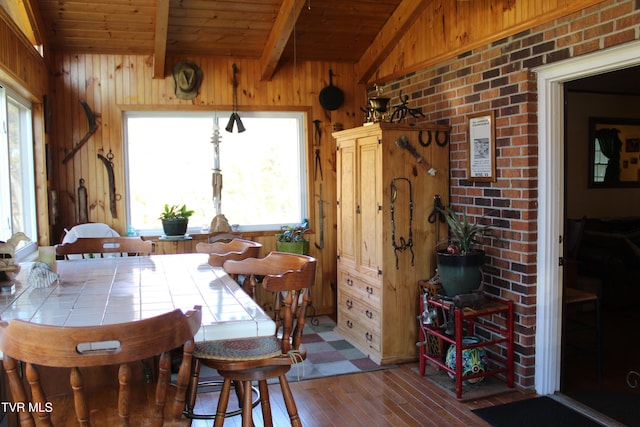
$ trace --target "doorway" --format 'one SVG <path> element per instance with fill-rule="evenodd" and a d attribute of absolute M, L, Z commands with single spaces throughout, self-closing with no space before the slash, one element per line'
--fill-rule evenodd
<path fill-rule="evenodd" d="M 562 271 L 559 266 L 559 260 L 563 253 L 561 238 L 563 232 L 565 214 L 564 203 L 565 195 L 564 162 L 565 154 L 563 144 L 557 142 L 564 141 L 565 131 L 563 116 L 564 108 L 564 84 L 570 81 L 619 69 L 640 65 L 640 57 L 636 54 L 640 49 L 640 42 L 632 42 L 623 45 L 558 63 L 537 68 L 539 105 L 538 117 L 539 139 L 539 194 L 537 294 L 535 389 L 537 393 L 543 395 L 552 394 L 560 390 L 561 369 L 562 325 Z"/>
<path fill-rule="evenodd" d="M 640 147 L 625 146 L 630 129 L 613 123 L 617 120 L 630 120 L 640 118 L 640 65 L 565 82 L 565 192 L 565 248 L 570 240 L 575 243 L 569 255 L 566 249 L 564 268 L 564 289 L 571 288 L 599 300 L 602 343 L 601 378 L 597 376 L 598 360 L 596 350 L 596 329 L 583 327 L 594 325 L 598 314 L 594 303 L 585 302 L 568 306 L 565 298 L 561 391 L 569 395 L 591 392 L 633 392 L 626 382 L 627 373 L 640 368 L 640 344 L 634 338 L 636 326 L 640 321 L 640 286 L 640 260 L 635 253 L 634 235 L 640 232 L 640 189 L 634 181 L 638 174 Z M 592 143 L 591 125 L 595 123 L 595 118 L 607 122 L 605 129 L 615 129 L 621 143 L 617 171 L 620 182 L 588 184 L 598 166 L 595 162 L 598 145 Z M 572 240 L 568 230 L 575 230 Z"/>

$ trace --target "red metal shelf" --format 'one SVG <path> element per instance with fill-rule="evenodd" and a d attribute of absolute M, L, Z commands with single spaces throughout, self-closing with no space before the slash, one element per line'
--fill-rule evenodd
<path fill-rule="evenodd" d="M 427 361 L 455 376 L 457 398 L 461 399 L 463 382 L 467 380 L 505 373 L 509 387 L 514 387 L 513 330 L 514 317 L 513 310 L 513 302 L 509 300 L 502 300 L 492 297 L 486 296 L 485 302 L 480 309 L 454 307 L 453 303 L 438 297 L 427 297 L 427 303 L 430 308 L 435 307 L 446 313 L 454 313 L 455 327 L 455 334 L 453 338 L 445 334 L 443 326 L 425 324 L 420 317 L 421 324 L 420 331 L 422 342 L 427 342 L 429 336 L 433 336 L 445 342 L 456 345 L 456 349 L 466 349 L 491 346 L 506 343 L 506 356 L 499 354 L 494 351 L 488 353 L 491 368 L 484 372 L 463 376 L 461 371 L 462 367 L 462 351 L 456 350 L 456 370 L 450 368 L 444 364 L 445 346 L 439 346 L 441 351 L 430 355 L 428 345 L 421 345 L 420 350 L 420 373 L 423 377 L 425 373 L 425 365 Z M 463 338 L 466 334 L 479 338 L 481 342 L 464 346 Z M 506 319 L 504 327 L 491 322 L 492 315 L 504 315 Z M 424 310 L 424 300 L 421 296 L 420 301 L 421 314 Z"/>

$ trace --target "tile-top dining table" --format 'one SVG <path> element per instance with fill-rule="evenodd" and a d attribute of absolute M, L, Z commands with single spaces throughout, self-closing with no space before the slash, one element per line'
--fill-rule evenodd
<path fill-rule="evenodd" d="M 190 254 L 159 255 L 128 257 L 117 257 L 56 261 L 59 281 L 48 287 L 40 288 L 28 285 L 30 263 L 25 263 L 15 279 L 15 291 L 10 294 L 0 294 L 0 317 L 4 322 L 15 318 L 43 324 L 66 326 L 91 326 L 132 321 L 152 317 L 178 308 L 185 312 L 197 305 L 202 306 L 202 326 L 195 337 L 197 341 L 263 336 L 273 334 L 275 330 L 275 323 L 222 268 L 210 266 L 207 262 L 208 254 Z"/>

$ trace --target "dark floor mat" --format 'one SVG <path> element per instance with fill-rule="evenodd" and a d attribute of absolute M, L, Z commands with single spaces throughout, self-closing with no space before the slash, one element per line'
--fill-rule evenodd
<path fill-rule="evenodd" d="M 542 426 L 547 427 L 599 427 L 602 425 L 596 422 L 563 404 L 549 397 L 538 397 L 501 405 L 473 410 L 474 413 L 495 427 L 538 427 Z"/>

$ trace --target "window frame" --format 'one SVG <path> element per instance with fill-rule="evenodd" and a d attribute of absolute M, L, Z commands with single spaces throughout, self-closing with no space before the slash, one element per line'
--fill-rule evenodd
<path fill-rule="evenodd" d="M 240 113 L 242 119 L 273 117 L 285 117 L 293 118 L 298 121 L 298 163 L 300 171 L 299 178 L 300 194 L 298 199 L 300 204 L 301 218 L 294 222 L 282 222 L 254 225 L 246 225 L 240 224 L 236 231 L 245 232 L 270 233 L 280 230 L 282 226 L 299 224 L 301 220 L 308 219 L 312 214 L 309 187 L 309 150 L 307 146 L 307 140 L 309 112 L 303 109 L 289 109 L 285 110 L 258 110 L 244 111 Z M 228 110 L 204 110 L 200 109 L 190 110 L 161 110 L 129 109 L 123 111 L 123 130 L 126 198 L 125 203 L 127 228 L 136 224 L 132 224 L 131 204 L 130 179 L 129 175 L 131 158 L 129 154 L 128 139 L 128 118 L 133 117 L 186 117 L 209 118 L 218 124 L 223 145 L 229 134 L 225 129 L 232 111 Z M 162 235 L 162 228 L 144 228 L 135 230 L 139 235 Z M 192 234 L 202 233 L 202 228 L 205 224 L 195 221 L 190 221 L 187 233 Z M 225 214 L 225 206 L 224 187 L 223 185 L 222 202 L 222 213 Z M 211 170 L 213 170 L 213 147 L 211 153 Z M 226 180 L 224 163 L 221 167 L 223 176 Z M 237 134 L 237 128 L 232 133 Z M 211 199 L 212 207 L 214 202 Z M 209 139 L 212 135 L 213 127 Z"/>
<path fill-rule="evenodd" d="M 7 236 L 1 236 L 0 240 L 6 240 L 19 231 L 23 232 L 29 237 L 31 241 L 21 243 L 15 254 L 17 261 L 23 261 L 37 251 L 38 227 L 36 208 L 35 156 L 33 128 L 33 106 L 31 102 L 18 94 L 5 84 L 0 81 L 0 165 L 2 165 L 0 172 L 0 220 L 8 224 L 0 229 L 3 233 L 12 234 Z M 20 164 L 20 182 L 23 189 L 21 200 L 23 212 L 24 229 L 14 229 L 12 205 L 11 170 L 9 148 L 9 137 L 8 130 L 10 125 L 8 120 L 9 104 L 15 105 L 19 108 Z"/>

